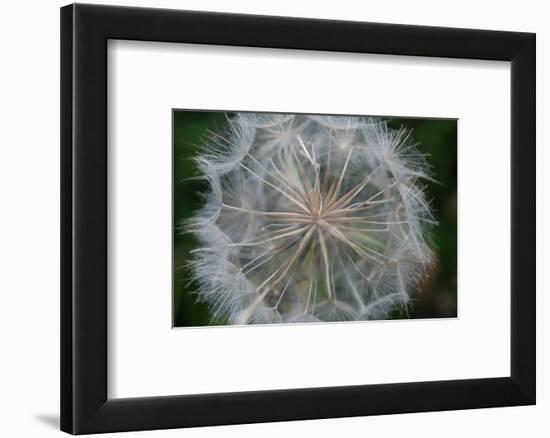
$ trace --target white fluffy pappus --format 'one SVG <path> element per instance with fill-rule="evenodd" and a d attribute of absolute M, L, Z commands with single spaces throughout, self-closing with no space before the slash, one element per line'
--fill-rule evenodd
<path fill-rule="evenodd" d="M 435 223 L 421 181 L 432 177 L 425 156 L 418 151 L 407 129 L 393 130 L 380 118 L 239 113 L 228 118 L 226 128 L 219 132 L 210 132 L 204 144 L 204 152 L 197 159 L 201 176 L 208 181 L 209 189 L 204 195 L 204 206 L 183 228 L 197 237 L 199 242 L 189 266 L 198 285 L 198 297 L 209 304 L 212 318 L 226 318 L 229 324 L 237 324 L 384 319 L 396 308 L 407 308 L 412 290 L 418 285 L 433 257 L 425 240 L 430 226 Z"/>

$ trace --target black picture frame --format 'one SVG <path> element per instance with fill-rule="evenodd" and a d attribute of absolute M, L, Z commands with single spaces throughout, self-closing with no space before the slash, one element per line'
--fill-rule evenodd
<path fill-rule="evenodd" d="M 535 113 L 535 34 L 526 33 L 351 22 L 77 4 L 61 8 L 61 430 L 77 434 L 214 425 L 479 408 L 535 404 Z M 510 377 L 213 394 L 119 399 L 108 399 L 107 386 L 107 257 L 107 39 L 152 41 L 399 55 L 511 61 L 511 333 L 511 373 Z"/>

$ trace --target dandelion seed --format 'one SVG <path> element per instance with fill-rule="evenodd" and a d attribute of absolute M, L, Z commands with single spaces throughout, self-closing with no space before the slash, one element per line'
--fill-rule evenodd
<path fill-rule="evenodd" d="M 411 291 L 421 278 L 426 266 L 432 261 L 432 254 L 426 243 L 426 233 L 434 220 L 420 180 L 431 179 L 429 166 L 412 141 L 410 130 L 391 130 L 383 120 L 376 118 L 327 116 L 238 114 L 229 120 L 224 132 L 210 132 L 204 152 L 196 161 L 209 186 L 202 209 L 183 228 L 199 237 L 200 244 L 189 265 L 199 285 L 198 296 L 210 305 L 213 316 L 224 316 L 233 324 L 384 319 L 397 307 L 407 305 Z"/>

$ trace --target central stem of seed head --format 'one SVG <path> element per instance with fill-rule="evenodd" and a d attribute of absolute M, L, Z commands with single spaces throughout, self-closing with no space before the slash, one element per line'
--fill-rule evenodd
<path fill-rule="evenodd" d="M 321 208 L 314 208 L 310 210 L 310 212 L 312 217 L 313 223 L 316 226 L 318 226 L 320 221 L 323 217 L 323 213 Z"/>

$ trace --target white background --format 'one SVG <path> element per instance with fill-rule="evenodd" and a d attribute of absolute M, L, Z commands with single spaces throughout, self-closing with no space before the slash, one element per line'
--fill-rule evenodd
<path fill-rule="evenodd" d="M 3 56 L 0 82 L 2 103 L 0 178 L 2 209 L 0 232 L 2 310 L 0 319 L 2 354 L 0 380 L 3 436 L 56 436 L 58 405 L 58 254 L 59 221 L 58 106 L 58 8 L 63 2 L 51 1 L 10 3 L 3 8 L 0 44 Z M 548 238 L 542 225 L 550 213 L 541 193 L 549 193 L 548 178 L 542 179 L 543 159 L 543 106 L 550 104 L 550 93 L 541 83 L 548 60 L 549 19 L 542 2 L 464 1 L 447 5 L 434 1 L 355 2 L 343 0 L 328 3 L 285 0 L 259 2 L 211 0 L 146 2 L 135 0 L 132 4 L 153 6 L 345 19 L 529 31 L 538 33 L 538 182 L 539 186 L 538 337 L 539 355 L 538 406 L 530 407 L 436 413 L 209 428 L 119 435 L 124 436 L 257 437 L 262 436 L 382 436 L 407 435 L 411 437 L 447 437 L 478 436 L 487 432 L 499 437 L 528 436 L 549 436 L 550 386 L 544 372 L 548 350 L 549 327 L 542 319 L 550 310 L 545 294 L 548 282 L 543 280 L 542 254 L 550 249 Z"/>
<path fill-rule="evenodd" d="M 504 188 L 510 186 L 510 66 L 508 62 L 459 60 L 219 47 L 121 41 L 109 42 L 109 279 L 109 394 L 113 397 L 131 397 L 457 379 L 509 376 L 510 315 L 509 274 L 510 195 L 508 190 L 480 191 L 480 180 Z M 363 114 L 459 118 L 458 175 L 458 265 L 459 318 L 439 320 L 411 320 L 359 323 L 170 329 L 172 296 L 171 175 L 172 158 L 171 113 L 172 107 Z M 487 264 L 487 252 L 479 251 L 479 243 L 494 249 Z M 491 227 L 479 225 L 482 217 Z"/>

